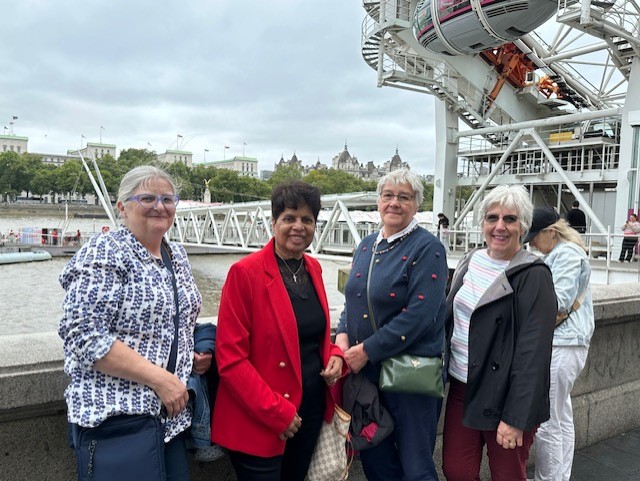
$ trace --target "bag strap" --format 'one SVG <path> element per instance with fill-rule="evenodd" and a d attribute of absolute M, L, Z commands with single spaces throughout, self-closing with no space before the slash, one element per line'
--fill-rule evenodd
<path fill-rule="evenodd" d="M 177 284 L 174 271 L 173 269 L 169 246 L 163 238 L 161 246 L 161 252 L 164 263 L 169 272 L 170 272 L 174 294 L 175 312 L 173 320 L 174 324 L 174 335 L 168 363 L 166 369 L 173 374 L 175 371 L 177 356 L 178 328 L 179 324 L 179 308 Z"/>
<path fill-rule="evenodd" d="M 582 304 L 587 294 L 588 288 L 588 284 L 587 286 L 583 291 L 579 297 L 575 300 L 571 307 L 571 312 L 578 310 Z"/>
<path fill-rule="evenodd" d="M 366 289 L 367 302 L 369 310 L 369 314 L 372 327 L 374 334 L 377 330 L 377 322 L 376 322 L 370 299 L 370 288 L 371 276 L 375 257 L 375 253 L 377 244 L 378 243 L 374 242 L 371 252 L 371 258 L 369 266 L 367 278 Z"/>

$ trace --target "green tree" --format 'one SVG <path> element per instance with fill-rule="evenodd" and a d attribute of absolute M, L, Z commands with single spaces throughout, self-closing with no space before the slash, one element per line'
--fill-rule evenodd
<path fill-rule="evenodd" d="M 275 186 L 281 183 L 290 181 L 295 180 L 301 180 L 303 176 L 302 171 L 292 166 L 284 166 L 275 170 L 272 175 L 268 182 L 271 186 Z"/>
<path fill-rule="evenodd" d="M 131 148 L 121 150 L 118 160 L 119 169 L 122 174 L 123 175 L 131 169 L 140 165 L 148 165 L 157 163 L 157 156 L 155 152 L 144 149 L 137 149 Z"/>
<path fill-rule="evenodd" d="M 226 202 L 224 203 L 240 202 L 243 197 L 240 185 L 240 177 L 236 171 L 232 171 L 228 169 L 215 169 L 213 177 L 209 181 L 209 187 L 211 194 L 211 200 L 214 202 Z"/>
<path fill-rule="evenodd" d="M 362 191 L 363 187 L 363 181 L 346 172 L 334 169 L 327 169 L 325 170 L 313 170 L 305 176 L 303 180 L 318 187 L 323 195 L 334 194 L 338 194 Z"/>
<path fill-rule="evenodd" d="M 432 211 L 433 209 L 434 185 L 431 183 L 427 183 L 424 181 L 422 181 L 424 190 L 424 199 L 422 204 L 419 209 L 421 211 Z"/>
<path fill-rule="evenodd" d="M 70 159 L 56 169 L 55 174 L 55 181 L 56 191 L 69 196 L 74 193 L 79 193 L 84 194 L 93 190 L 87 175 L 81 162 L 79 159 Z"/>
<path fill-rule="evenodd" d="M 42 196 L 43 195 L 56 193 L 56 172 L 57 168 L 55 165 L 43 163 L 38 169 L 31 181 L 31 190 L 34 195 Z"/>
<path fill-rule="evenodd" d="M 20 190 L 18 190 L 18 171 L 17 166 L 21 156 L 17 152 L 10 151 L 0 153 L 0 192 L 5 199 L 11 196 L 15 196 L 20 194 Z"/>
<path fill-rule="evenodd" d="M 176 162 L 174 163 L 159 163 L 160 167 L 167 171 L 173 178 L 179 186 L 180 192 L 180 197 L 184 199 L 194 199 L 194 187 L 191 182 L 191 171 L 188 166 L 181 162 Z"/>
<path fill-rule="evenodd" d="M 238 183 L 238 190 L 241 194 L 240 198 L 245 202 L 264 200 L 270 198 L 271 186 L 267 183 L 256 178 L 248 176 L 239 176 Z"/>

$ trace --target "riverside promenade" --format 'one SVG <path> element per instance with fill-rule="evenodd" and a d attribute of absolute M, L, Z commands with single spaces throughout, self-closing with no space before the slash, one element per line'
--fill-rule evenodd
<path fill-rule="evenodd" d="M 572 392 L 576 431 L 576 456 L 572 481 L 640 481 L 640 358 L 640 283 L 593 287 L 596 329 L 591 345 L 587 364 Z M 75 478 L 75 464 L 72 452 L 66 444 L 66 420 L 63 392 L 68 382 L 62 368 L 62 343 L 55 332 L 35 334 L 0 336 L 0 481 L 69 481 Z M 192 481 L 235 480 L 229 461 L 225 458 L 213 463 L 205 463 L 192 460 Z M 359 462 L 355 460 L 349 480 L 365 480 Z M 441 435 L 438 435 L 435 458 L 439 466 L 441 457 Z M 490 480 L 485 466 L 481 480 Z"/>

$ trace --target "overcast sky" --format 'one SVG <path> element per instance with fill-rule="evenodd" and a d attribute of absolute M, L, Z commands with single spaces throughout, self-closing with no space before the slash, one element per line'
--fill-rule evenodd
<path fill-rule="evenodd" d="M 348 143 L 349 152 L 361 162 L 381 163 L 390 159 L 398 145 L 400 155 L 417 173 L 434 173 L 434 99 L 430 96 L 388 87 L 376 88 L 376 72 L 363 61 L 360 51 L 360 32 L 365 13 L 360 0 L 323 0 L 317 3 L 303 0 L 191 0 L 171 1 L 129 0 L 20 0 L 3 3 L 3 40 L 0 52 L 0 123 L 6 127 L 15 115 L 14 134 L 28 137 L 30 152 L 61 153 L 80 147 L 81 141 L 98 142 L 116 144 L 118 148 L 149 148 L 159 152 L 178 147 L 193 152 L 194 162 L 201 162 L 206 148 L 207 161 L 243 154 L 258 158 L 260 169 L 271 169 L 283 154 L 286 160 L 295 152 L 306 166 L 319 160 L 330 166 L 332 158 Z"/>

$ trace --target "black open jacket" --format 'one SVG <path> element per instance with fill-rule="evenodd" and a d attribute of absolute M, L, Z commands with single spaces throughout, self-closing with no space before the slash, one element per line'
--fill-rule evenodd
<path fill-rule="evenodd" d="M 500 421 L 524 431 L 531 431 L 539 424 L 549 419 L 549 401 L 550 367 L 553 334 L 557 309 L 557 304 L 551 272 L 541 259 L 527 251 L 521 250 L 514 257 L 506 269 L 485 292 L 471 315 L 469 334 L 469 357 L 467 386 L 463 411 L 463 424 L 469 428 L 481 430 L 496 430 Z M 460 262 L 454 274 L 447 300 L 446 326 L 447 358 L 450 351 L 450 343 L 453 330 L 453 299 L 462 285 L 463 278 L 474 250 L 466 254 Z"/>

